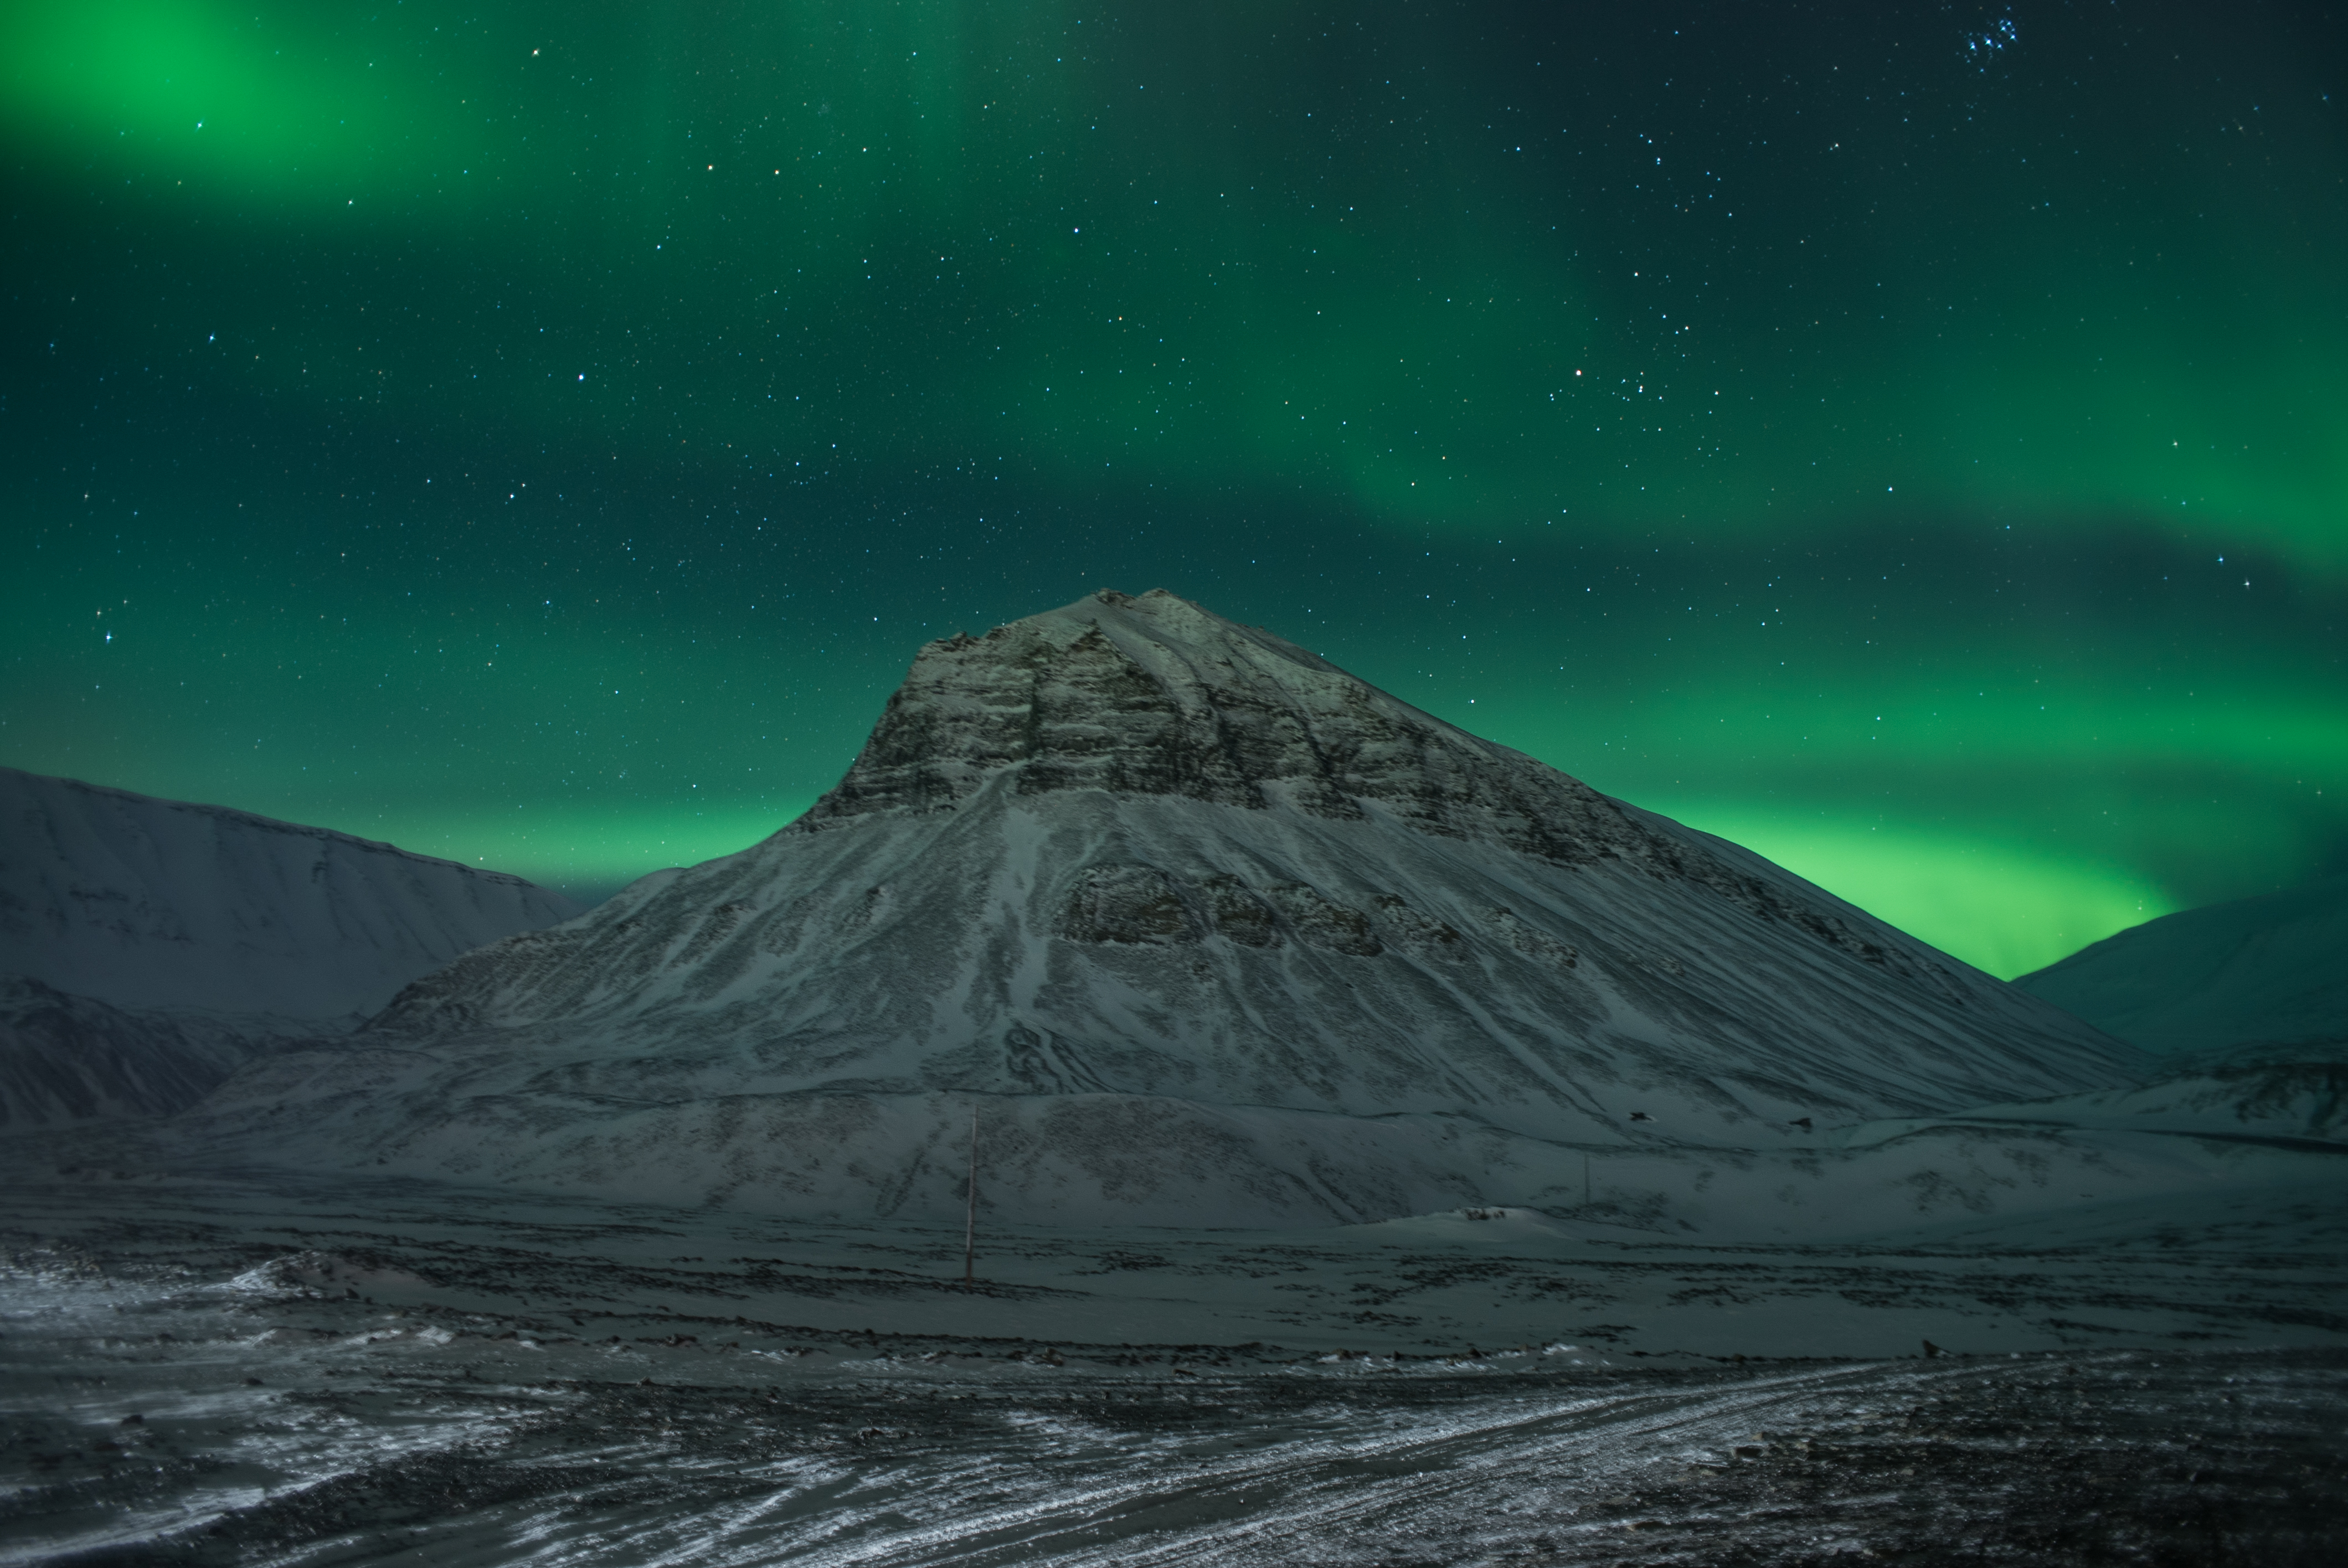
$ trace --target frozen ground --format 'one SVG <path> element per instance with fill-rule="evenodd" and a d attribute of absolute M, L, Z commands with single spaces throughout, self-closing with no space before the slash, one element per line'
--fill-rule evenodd
<path fill-rule="evenodd" d="M 2232 1199 L 2233 1210 L 2112 1207 L 2027 1229 L 1771 1249 L 1666 1245 L 1515 1212 L 1303 1232 L 983 1234 L 979 1287 L 961 1288 L 959 1234 L 530 1199 L 400 1182 L 158 1181 L 88 1172 L 8 1185 L 0 1311 L 0 1563 L 839 1563 L 1602 1562 L 2328 1563 L 2348 1503 L 2348 1283 L 2336 1202 Z"/>

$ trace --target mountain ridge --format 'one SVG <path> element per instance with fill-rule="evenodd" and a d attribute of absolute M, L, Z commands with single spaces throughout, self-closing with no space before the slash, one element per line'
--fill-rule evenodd
<path fill-rule="evenodd" d="M 2336 876 L 2282 891 L 2170 914 L 2116 934 L 2012 983 L 2159 1056 L 2203 1054 L 2257 1045 L 2286 1050 L 2295 1043 L 2325 1048 L 2334 1060 L 2348 1060 L 2348 876 Z"/>
<path fill-rule="evenodd" d="M 0 968 L 120 1008 L 193 1009 L 236 1016 L 264 1035 L 348 1029 L 381 1008 L 406 982 L 483 942 L 576 916 L 580 907 L 520 877 L 402 850 L 391 845 L 231 808 L 180 801 L 0 767 Z"/>

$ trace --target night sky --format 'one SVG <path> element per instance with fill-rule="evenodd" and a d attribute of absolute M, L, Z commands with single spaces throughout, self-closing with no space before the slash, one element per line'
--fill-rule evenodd
<path fill-rule="evenodd" d="M 778 0 L 748 4 L 1 0 L 0 763 L 340 828 L 598 896 L 644 871 L 741 848 L 790 819 L 839 774 L 920 645 L 1114 588 L 1165 588 L 1304 643 L 1397 695 L 1639 803 L 1740 840 L 1967 959 L 2011 976 L 2139 919 L 2348 866 L 2348 25 L 2334 6 L 2094 0 L 1849 5 Z"/>

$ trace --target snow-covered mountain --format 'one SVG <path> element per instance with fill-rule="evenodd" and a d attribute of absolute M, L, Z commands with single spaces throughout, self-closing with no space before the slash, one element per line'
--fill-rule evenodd
<path fill-rule="evenodd" d="M 347 1030 L 387 1002 L 404 985 L 480 945 L 569 918 L 580 912 L 572 901 L 512 876 L 483 871 L 318 828 L 0 767 L 0 974 L 26 975 L 57 989 L 124 1008 L 232 1015 L 270 1033 Z"/>
<path fill-rule="evenodd" d="M 340 1034 L 355 1027 L 410 981 L 478 946 L 576 916 L 572 901 L 513 876 L 468 867 L 321 829 L 0 767 L 0 1132 L 14 1133 L 92 1120 L 168 1115 L 194 1102 L 255 1052 L 289 1039 Z"/>
<path fill-rule="evenodd" d="M 2114 935 L 2013 984 L 2152 1052 L 2208 1052 L 2244 1044 L 2327 1045 L 2335 1061 L 2348 1050 L 2348 877 L 2333 877 L 2286 891 L 2169 915 Z"/>
<path fill-rule="evenodd" d="M 25 976 L 0 975 L 0 1136 L 87 1122 L 168 1115 L 197 1102 L 252 1054 L 257 1041 L 213 1014 L 127 1009 L 61 991 Z"/>
<path fill-rule="evenodd" d="M 2148 1132 L 2210 1139 L 2348 1151 L 2348 1059 L 2339 1050 L 2266 1045 L 2167 1059 L 2167 1070 L 2141 1086 L 2053 1098 L 2019 1105 L 1973 1108 L 1958 1120 L 2085 1129 L 2098 1132 Z"/>
<path fill-rule="evenodd" d="M 2118 1086 L 2140 1076 L 2133 1049 L 1879 922 L 1746 851 L 1606 797 L 1562 774 L 1416 711 L 1294 645 L 1165 593 L 1109 594 L 922 651 L 849 774 L 804 817 L 742 854 L 646 878 L 580 921 L 496 943 L 413 985 L 343 1049 L 258 1061 L 206 1102 L 200 1130 L 277 1157 L 847 1216 L 959 1213 L 972 1107 L 979 1109 L 981 1189 L 997 1218 L 1201 1225 L 1352 1222 L 1476 1202 L 1556 1204 L 1584 1186 L 1586 1149 L 1799 1151 L 1830 1124 Z"/>

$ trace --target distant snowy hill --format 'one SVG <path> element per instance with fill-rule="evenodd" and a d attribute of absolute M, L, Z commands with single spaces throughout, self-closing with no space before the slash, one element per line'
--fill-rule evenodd
<path fill-rule="evenodd" d="M 2336 877 L 2291 890 L 2166 916 L 2106 938 L 2013 984 L 2116 1035 L 2157 1053 L 2209 1052 L 2244 1043 L 2322 1042 L 2348 1051 L 2348 877 Z"/>
<path fill-rule="evenodd" d="M 2174 1069 L 2138 1087 L 2062 1097 L 2015 1106 L 1974 1108 L 1957 1120 L 1973 1122 L 1996 1121 L 2118 1132 L 2144 1132 L 2348 1151 L 2348 1061 L 2337 1050 L 2311 1051 L 2286 1048 L 2239 1046 L 2213 1056 L 2189 1055 L 2176 1058 Z"/>
<path fill-rule="evenodd" d="M 0 768 L 0 1130 L 11 1132 L 94 1119 L 169 1114 L 195 1101 L 269 1040 L 346 1032 L 415 979 L 478 946 L 576 916 L 570 900 L 510 876 L 474 869 L 321 829 Z"/>
<path fill-rule="evenodd" d="M 990 1214 L 1039 1223 L 1341 1224 L 1483 1201 L 1556 1204 L 1587 1197 L 1584 1152 L 1764 1150 L 1796 1162 L 1829 1124 L 2124 1086 L 2139 1077 L 2136 1050 L 1927 947 L 1746 851 L 1605 797 L 1565 774 L 1418 712 L 1289 642 L 1159 592 L 1111 594 L 923 650 L 846 778 L 803 818 L 742 854 L 643 880 L 582 921 L 498 942 L 417 983 L 344 1047 L 256 1061 L 202 1106 L 199 1132 L 267 1158 L 839 1215 L 959 1215 L 971 1106 L 982 1113 L 981 1186 Z"/>
<path fill-rule="evenodd" d="M 119 1009 L 104 1002 L 66 993 L 24 976 L 0 975 L 0 1136 L 93 1121 L 168 1115 L 195 1102 L 253 1054 L 256 1041 L 214 1015 Z"/>
<path fill-rule="evenodd" d="M 517 877 L 420 856 L 327 830 L 0 767 L 0 969 L 121 1008 L 191 1009 L 276 1020 L 282 1030 L 347 1029 L 382 1007 L 407 982 L 483 944 L 565 920 L 581 912 L 569 899 Z"/>

